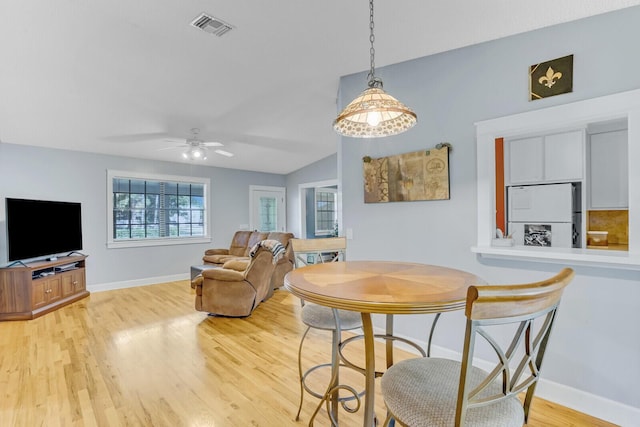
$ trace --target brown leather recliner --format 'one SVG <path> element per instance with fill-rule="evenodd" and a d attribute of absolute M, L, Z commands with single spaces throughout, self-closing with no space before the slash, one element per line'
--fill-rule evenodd
<path fill-rule="evenodd" d="M 196 291 L 195 306 L 196 310 L 224 316 L 237 317 L 246 317 L 264 300 L 271 287 L 271 279 L 276 266 L 272 252 L 259 246 L 254 256 L 250 258 L 248 265 L 245 270 L 239 271 L 228 268 L 219 268 L 205 270 L 192 281 L 191 285 Z M 228 265 L 231 266 L 238 261 L 230 260 Z"/>
<path fill-rule="evenodd" d="M 267 299 L 272 296 L 273 290 L 283 286 L 284 280 L 284 276 L 293 269 L 294 263 L 294 255 L 293 250 L 289 242 L 295 236 L 291 233 L 281 232 L 237 231 L 234 236 L 228 249 L 223 248 L 219 249 L 207 249 L 202 261 L 206 264 L 210 264 L 221 266 L 225 263 L 232 260 L 243 260 L 248 263 L 250 250 L 255 244 L 263 240 L 278 240 L 285 248 L 285 254 L 278 262 L 274 271 L 271 282 L 271 287 L 265 297 Z"/>

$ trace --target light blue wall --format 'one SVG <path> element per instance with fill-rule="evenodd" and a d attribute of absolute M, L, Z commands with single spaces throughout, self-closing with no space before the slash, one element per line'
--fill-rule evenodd
<path fill-rule="evenodd" d="M 301 203 L 299 187 L 302 184 L 337 179 L 337 155 L 334 154 L 311 164 L 287 175 L 286 180 L 287 206 L 287 229 L 297 237 L 301 237 Z M 335 144 L 335 141 L 327 141 L 327 143 Z"/>
<path fill-rule="evenodd" d="M 250 172 L 185 164 L 152 161 L 87 153 L 24 146 L 2 143 L 0 149 L 0 228 L 5 231 L 4 197 L 15 197 L 82 202 L 84 253 L 89 255 L 87 262 L 87 283 L 89 288 L 117 283 L 189 273 L 189 265 L 200 264 L 204 249 L 214 247 L 228 247 L 234 232 L 243 224 L 249 223 L 249 185 L 285 186 L 285 177 L 281 175 Z M 113 249 L 106 249 L 107 229 L 107 191 L 106 174 L 107 169 L 186 176 L 211 178 L 210 209 L 210 221 L 213 240 L 211 244 L 202 244 Z M 0 234 L 0 265 L 7 261 L 6 234 L 3 230 Z"/>
<path fill-rule="evenodd" d="M 353 240 L 349 241 L 349 259 L 386 259 L 438 264 L 468 270 L 493 283 L 521 283 L 547 278 L 560 270 L 559 265 L 505 261 L 488 261 L 471 252 L 477 233 L 476 158 L 475 123 L 483 120 L 628 90 L 640 88 L 640 56 L 636 55 L 640 31 L 640 7 L 615 12 L 397 64 L 377 70 L 388 92 L 415 110 L 418 116 L 418 126 L 404 134 L 389 138 L 366 140 L 342 138 L 339 150 L 344 227 L 353 230 Z M 640 415 L 640 393 L 636 390 L 640 380 L 640 337 L 637 331 L 640 320 L 640 273 L 576 266 L 577 277 L 566 291 L 542 375 L 547 381 L 570 387 L 575 402 L 567 401 L 568 406 L 582 405 L 581 410 L 592 413 L 601 410 L 590 405 L 594 402 L 610 410 L 602 416 L 616 416 L 612 412 Z M 363 204 L 362 156 L 378 157 L 425 149 L 445 141 L 454 146 L 450 158 L 450 201 Z M 533 64 L 568 55 L 574 54 L 574 93 L 528 102 L 528 67 Z M 437 332 L 434 344 L 461 352 L 464 322 L 462 312 L 445 315 Z M 344 106 L 367 86 L 365 72 L 341 78 L 340 105 Z M 398 333 L 422 339 L 427 335 L 423 317 L 400 316 L 396 322 Z M 621 406 L 611 412 L 607 399 Z"/>

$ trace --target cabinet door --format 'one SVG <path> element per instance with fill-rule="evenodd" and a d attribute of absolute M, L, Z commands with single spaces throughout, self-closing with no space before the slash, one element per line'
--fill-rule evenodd
<path fill-rule="evenodd" d="M 41 279 L 39 280 L 34 280 L 32 283 L 32 309 L 34 310 L 44 306 L 48 304 L 48 279 Z"/>
<path fill-rule="evenodd" d="M 75 293 L 75 289 L 74 282 L 72 274 L 66 273 L 61 275 L 61 279 L 62 297 L 66 297 Z"/>
<path fill-rule="evenodd" d="M 84 291 L 86 290 L 85 273 L 84 267 L 73 272 L 73 276 L 72 274 L 75 290 L 75 292 L 79 292 Z"/>
<path fill-rule="evenodd" d="M 75 271 L 62 274 L 61 273 L 62 297 L 66 297 L 82 291 L 85 289 L 84 277 L 83 270 L 75 270 Z"/>
<path fill-rule="evenodd" d="M 544 136 L 544 177 L 545 181 L 575 181 L 583 179 L 583 157 L 584 135 L 583 131 L 574 131 L 570 132 Z"/>
<path fill-rule="evenodd" d="M 509 141 L 509 178 L 511 184 L 530 183 L 542 182 L 543 178 L 543 137 L 531 138 Z"/>
<path fill-rule="evenodd" d="M 611 208 L 613 209 L 628 208 L 628 134 L 626 129 L 616 131 L 600 133 L 591 135 L 590 140 L 590 207 L 597 209 Z"/>
<path fill-rule="evenodd" d="M 48 296 L 48 303 L 52 303 L 57 301 L 62 298 L 62 281 L 60 276 L 56 275 L 57 276 L 52 276 L 52 278 L 48 280 L 48 290 L 47 288 Z"/>

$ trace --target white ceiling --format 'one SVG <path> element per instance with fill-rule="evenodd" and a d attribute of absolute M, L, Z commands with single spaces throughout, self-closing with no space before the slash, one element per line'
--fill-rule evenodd
<path fill-rule="evenodd" d="M 335 117 L 339 77 L 369 69 L 369 13 L 367 0 L 278 1 L 163 0 L 0 0 L 0 142 L 181 162 L 181 149 L 172 149 L 197 126 L 204 140 L 221 142 L 236 156 L 228 158 L 213 154 L 205 161 L 207 165 L 286 174 L 335 152 L 338 139 L 330 126 Z M 378 0 L 375 4 L 376 66 L 382 66 L 583 17 L 640 4 L 640 0 L 482 0 Z M 190 22 L 203 11 L 236 26 L 232 31 L 220 38 L 190 26 Z"/>

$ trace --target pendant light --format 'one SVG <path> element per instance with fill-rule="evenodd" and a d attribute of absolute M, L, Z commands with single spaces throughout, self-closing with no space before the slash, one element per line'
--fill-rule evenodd
<path fill-rule="evenodd" d="M 336 132 L 345 136 L 361 138 L 371 138 L 395 135 L 406 131 L 415 125 L 417 120 L 416 114 L 409 108 L 383 90 L 383 84 L 381 79 L 375 77 L 374 20 L 373 0 L 370 0 L 370 70 L 367 76 L 368 88 L 344 108 L 334 122 L 333 127 Z"/>

